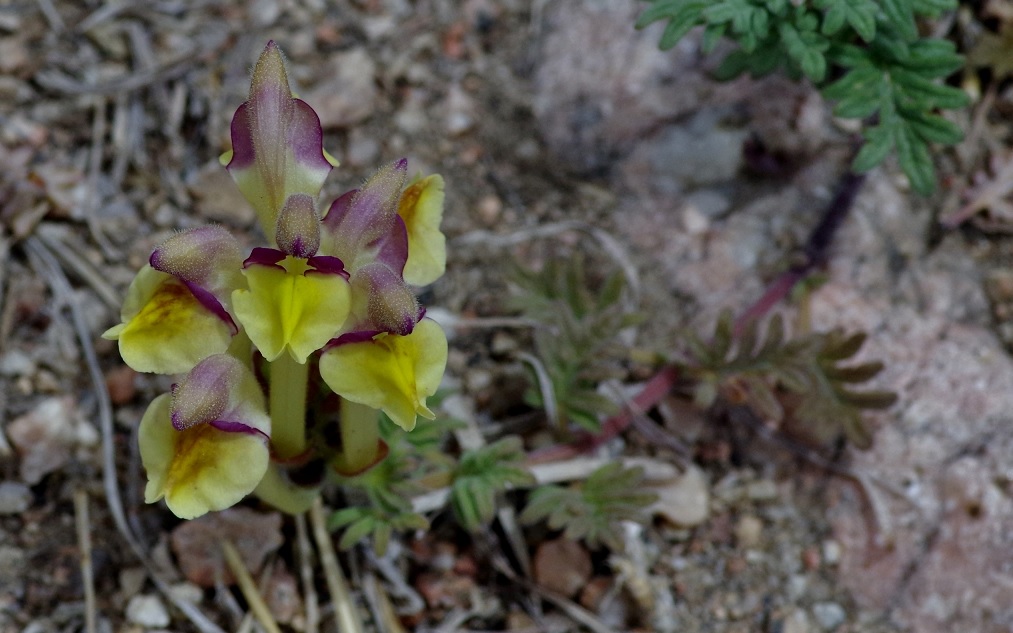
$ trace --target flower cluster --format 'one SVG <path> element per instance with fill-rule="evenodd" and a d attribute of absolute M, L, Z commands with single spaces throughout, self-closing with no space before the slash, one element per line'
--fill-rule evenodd
<path fill-rule="evenodd" d="M 425 403 L 443 379 L 448 344 L 441 328 L 427 317 L 410 288 L 436 281 L 445 267 L 445 240 L 439 229 L 443 203 L 443 180 L 437 174 L 408 183 L 406 159 L 382 167 L 360 187 L 336 198 L 321 218 L 315 201 L 335 161 L 323 150 L 320 120 L 308 104 L 292 95 L 280 50 L 270 41 L 255 66 L 249 99 L 236 110 L 231 127 L 233 149 L 221 159 L 253 209 L 272 246 L 256 248 L 244 259 L 239 242 L 221 226 L 206 226 L 178 233 L 157 247 L 131 284 L 121 311 L 121 322 L 102 336 L 117 340 L 123 360 L 137 371 L 186 375 L 148 407 L 139 430 L 141 455 L 148 477 L 146 502 L 164 499 L 175 514 L 185 519 L 231 506 L 251 492 L 286 511 L 299 512 L 310 503 L 328 467 L 346 474 L 364 471 L 386 454 L 377 430 L 379 410 L 407 431 L 414 427 L 417 417 L 433 418 Z"/>

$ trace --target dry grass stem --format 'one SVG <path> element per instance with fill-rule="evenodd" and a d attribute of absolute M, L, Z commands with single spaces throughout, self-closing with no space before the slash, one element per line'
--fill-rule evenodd
<path fill-rule="evenodd" d="M 75 521 L 80 559 L 81 577 L 85 602 L 85 633 L 96 633 L 97 627 L 97 614 L 92 557 L 92 548 L 90 526 L 88 495 L 84 488 L 77 488 L 74 492 Z"/>
<path fill-rule="evenodd" d="M 325 577 L 334 607 L 338 630 L 342 633 L 363 633 L 364 625 L 352 599 L 348 585 L 340 566 L 330 535 L 327 529 L 321 500 L 317 498 L 310 510 L 310 524 L 318 550 L 321 563 L 325 573 Z"/>
<path fill-rule="evenodd" d="M 386 591 L 379 579 L 371 571 L 363 575 L 363 591 L 379 629 L 387 633 L 408 633 L 402 624 Z"/>
<path fill-rule="evenodd" d="M 280 633 L 280 629 L 267 605 L 264 601 L 253 578 L 243 562 L 239 553 L 229 540 L 221 540 L 221 546 L 225 560 L 239 587 L 251 611 L 268 633 Z"/>
<path fill-rule="evenodd" d="M 304 628 L 305 633 L 318 633 L 320 619 L 318 599 L 314 583 L 313 554 L 307 529 L 305 515 L 301 514 L 295 516 L 299 572 L 303 588 L 304 612 L 305 619 Z"/>

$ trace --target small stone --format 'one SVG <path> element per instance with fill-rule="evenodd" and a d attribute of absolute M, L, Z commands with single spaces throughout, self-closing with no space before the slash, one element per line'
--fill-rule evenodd
<path fill-rule="evenodd" d="M 249 13 L 254 23 L 261 27 L 271 26 L 277 21 L 281 14 L 282 10 L 278 0 L 253 0 L 249 6 Z"/>
<path fill-rule="evenodd" d="M 68 397 L 53 397 L 43 401 L 32 410 L 11 422 L 7 429 L 8 436 L 21 455 L 20 474 L 23 481 L 31 486 L 38 483 L 44 476 L 61 468 L 70 458 L 72 449 L 84 440 L 94 439 L 94 426 L 90 435 L 82 427 L 91 426 L 79 419 L 74 400 Z"/>
<path fill-rule="evenodd" d="M 203 598 L 203 590 L 198 586 L 189 582 L 182 582 L 171 585 L 169 590 L 172 595 L 182 601 L 193 604 L 198 604 Z"/>
<path fill-rule="evenodd" d="M 450 87 L 442 107 L 445 129 L 450 136 L 458 136 L 470 130 L 475 125 L 475 105 L 472 99 L 460 86 L 455 84 Z"/>
<path fill-rule="evenodd" d="M 127 605 L 126 616 L 131 623 L 150 628 L 161 628 L 170 625 L 170 618 L 166 608 L 158 596 L 147 594 L 142 594 L 132 597 Z"/>
<path fill-rule="evenodd" d="M 485 226 L 494 226 L 497 222 L 503 209 L 503 202 L 499 197 L 493 194 L 488 194 L 480 199 L 477 206 L 478 215 Z"/>
<path fill-rule="evenodd" d="M 710 222 L 697 206 L 688 203 L 683 209 L 682 214 L 682 219 L 683 227 L 688 234 L 693 235 L 701 235 L 707 232 L 710 227 Z"/>
<path fill-rule="evenodd" d="M 597 613 L 604 597 L 608 594 L 613 584 L 613 580 L 605 576 L 594 576 L 583 588 L 580 592 L 579 601 L 582 606 L 592 612 Z"/>
<path fill-rule="evenodd" d="M 397 127 L 403 132 L 409 134 L 417 133 L 421 131 L 426 127 L 428 120 L 423 107 L 423 99 L 421 94 L 416 91 L 409 94 L 405 104 L 394 116 L 394 121 Z"/>
<path fill-rule="evenodd" d="M 724 216 L 731 206 L 731 202 L 728 197 L 719 192 L 712 189 L 700 189 L 691 193 L 686 196 L 686 204 L 695 208 L 700 213 L 708 219 L 718 219 Z"/>
<path fill-rule="evenodd" d="M 810 623 L 807 614 L 802 609 L 794 609 L 782 622 L 781 633 L 809 633 L 810 629 Z"/>
<path fill-rule="evenodd" d="M 823 561 L 828 565 L 836 565 L 840 560 L 842 554 L 840 543 L 833 539 L 828 539 L 822 543 L 822 553 Z"/>
<path fill-rule="evenodd" d="M 469 392 L 474 393 L 482 391 L 492 385 L 494 378 L 492 372 L 479 368 L 471 368 L 465 376 L 465 384 Z"/>
<path fill-rule="evenodd" d="M 545 588 L 568 597 L 574 596 L 588 581 L 591 576 L 592 568 L 590 554 L 580 543 L 564 538 L 544 542 L 537 548 L 533 563 L 533 570 L 536 583 Z"/>
<path fill-rule="evenodd" d="M 257 574 L 269 554 L 279 548 L 283 541 L 281 533 L 282 516 L 276 512 L 263 513 L 240 507 L 234 507 L 220 512 L 207 514 L 197 519 L 181 523 L 171 534 L 172 548 L 178 559 L 180 569 L 189 581 L 205 587 L 214 586 L 216 573 L 222 573 L 226 584 L 234 582 L 222 559 L 220 541 L 221 535 L 229 535 L 245 565 L 252 574 Z"/>
<path fill-rule="evenodd" d="M 105 378 L 111 401 L 115 405 L 123 405 L 130 402 L 136 394 L 135 380 L 137 373 L 128 366 L 124 365 L 112 369 L 107 372 Z"/>
<path fill-rule="evenodd" d="M 353 128 L 349 133 L 347 148 L 345 158 L 350 166 L 366 166 L 373 165 L 380 153 L 380 144 L 376 139 L 368 135 L 360 128 Z"/>
<path fill-rule="evenodd" d="M 763 527 L 763 523 L 758 517 L 751 515 L 743 515 L 737 522 L 734 529 L 735 536 L 739 547 L 747 549 L 756 547 L 759 543 Z"/>
<path fill-rule="evenodd" d="M 500 330 L 493 334 L 490 349 L 491 353 L 495 356 L 506 356 L 517 350 L 518 346 L 517 340 L 509 334 Z"/>
<path fill-rule="evenodd" d="M 770 501 L 776 499 L 779 493 L 776 483 L 770 480 L 761 480 L 752 482 L 747 485 L 746 492 L 747 496 L 750 500 L 757 501 Z"/>
<path fill-rule="evenodd" d="M 826 631 L 831 631 L 835 629 L 846 621 L 847 615 L 843 607 L 837 603 L 833 602 L 821 602 L 813 605 L 812 610 L 813 615 L 819 626 Z"/>
<path fill-rule="evenodd" d="M 142 589 L 147 578 L 147 571 L 142 567 L 129 567 L 121 570 L 119 574 L 119 585 L 121 594 L 124 599 L 129 599 L 139 594 Z"/>
<path fill-rule="evenodd" d="M 32 494 L 28 486 L 18 482 L 8 481 L 0 482 L 0 515 L 5 515 L 18 514 L 29 508 L 31 503 Z"/>
<path fill-rule="evenodd" d="M 28 355 L 21 351 L 16 349 L 12 349 L 4 353 L 0 358 L 0 375 L 7 377 L 14 378 L 32 375 L 36 369 L 36 364 Z"/>
<path fill-rule="evenodd" d="M 813 545 L 805 548 L 802 552 L 801 557 L 804 568 L 809 571 L 813 571 L 818 570 L 821 564 L 821 555 L 819 549 Z"/>
<path fill-rule="evenodd" d="M 369 118 L 375 110 L 378 92 L 375 81 L 376 65 L 364 48 L 355 48 L 348 51 L 337 54 L 325 68 L 317 85 L 306 93 L 305 100 L 313 105 L 325 129 L 350 127 Z"/>
<path fill-rule="evenodd" d="M 235 184 L 230 174 L 216 160 L 208 163 L 196 174 L 188 184 L 188 189 L 195 199 L 196 211 L 202 216 L 211 220 L 223 222 L 239 227 L 251 226 L 255 218 L 255 212 Z"/>
<path fill-rule="evenodd" d="M 709 515 L 710 496 L 708 483 L 702 470 L 691 464 L 684 474 L 675 479 L 651 488 L 659 497 L 651 508 L 652 512 L 660 515 L 677 526 L 690 527 L 703 523 Z"/>

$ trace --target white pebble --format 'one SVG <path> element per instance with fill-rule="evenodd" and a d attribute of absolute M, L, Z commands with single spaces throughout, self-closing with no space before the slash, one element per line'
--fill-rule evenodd
<path fill-rule="evenodd" d="M 130 599 L 126 609 L 126 617 L 132 623 L 149 628 L 164 627 L 170 625 L 170 618 L 166 608 L 158 596 L 147 594 L 140 594 Z"/>

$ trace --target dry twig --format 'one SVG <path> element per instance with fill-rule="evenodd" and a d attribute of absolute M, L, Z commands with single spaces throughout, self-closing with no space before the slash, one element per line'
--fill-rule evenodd
<path fill-rule="evenodd" d="M 88 499 L 87 492 L 82 488 L 77 488 L 74 492 L 75 521 L 80 558 L 81 573 L 85 602 L 85 633 L 96 633 L 97 627 L 96 598 L 94 580 Z"/>
<path fill-rule="evenodd" d="M 243 562 L 239 553 L 231 542 L 223 539 L 220 543 L 225 560 L 243 595 L 251 611 L 268 633 L 281 633 L 279 628 L 270 610 L 264 601 L 250 573 Z"/>
<path fill-rule="evenodd" d="M 310 510 L 310 524 L 318 549 L 320 561 L 325 573 L 325 577 L 334 607 L 339 631 L 343 633 L 363 633 L 364 629 L 362 619 L 357 610 L 353 601 L 345 578 L 337 558 L 330 534 L 326 527 L 322 503 L 318 496 Z"/>

